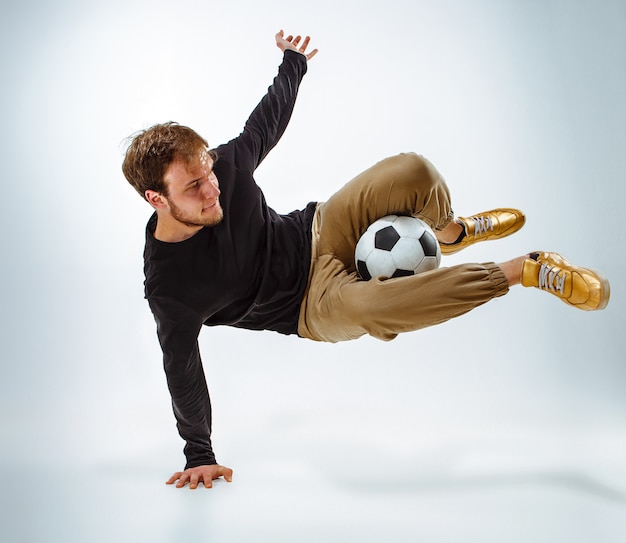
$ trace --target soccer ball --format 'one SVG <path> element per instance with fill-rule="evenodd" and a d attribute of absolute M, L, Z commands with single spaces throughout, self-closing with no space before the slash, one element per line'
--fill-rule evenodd
<path fill-rule="evenodd" d="M 438 241 L 430 227 L 420 219 L 408 216 L 389 215 L 379 219 L 370 225 L 358 241 L 355 251 L 355 260 L 358 273 L 362 279 L 368 280 L 374 277 L 384 277 L 389 278 L 407 276 L 438 268 L 440 263 L 441 255 Z"/>

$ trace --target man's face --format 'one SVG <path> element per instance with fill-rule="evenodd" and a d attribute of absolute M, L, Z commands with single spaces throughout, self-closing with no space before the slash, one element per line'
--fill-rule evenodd
<path fill-rule="evenodd" d="M 218 179 L 213 171 L 213 161 L 206 150 L 202 150 L 197 156 L 188 163 L 181 159 L 176 159 L 167 169 L 164 176 L 164 181 L 168 189 L 168 195 L 164 197 L 168 205 L 171 217 L 186 226 L 194 227 L 211 226 L 218 224 L 223 219 L 223 211 L 219 201 L 220 192 Z"/>

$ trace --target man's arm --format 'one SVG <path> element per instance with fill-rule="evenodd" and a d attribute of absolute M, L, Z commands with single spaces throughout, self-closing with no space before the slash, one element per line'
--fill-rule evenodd
<path fill-rule="evenodd" d="M 163 352 L 164 365 L 180 436 L 186 441 L 185 450 L 187 461 L 184 471 L 174 473 L 167 483 L 171 484 L 178 480 L 177 488 L 188 483 L 193 490 L 202 481 L 206 487 L 212 486 L 212 480 L 222 476 L 228 481 L 232 481 L 232 469 L 217 465 L 211 443 L 211 405 L 197 340 L 202 323 L 200 319 L 172 300 L 160 300 L 150 299 L 150 305 L 157 321 L 159 339 Z M 306 62 L 316 54 L 317 50 L 305 54 L 310 40 L 307 36 L 302 43 L 299 36 L 285 38 L 282 31 L 276 35 L 276 44 L 285 55 L 278 74 L 268 92 L 252 113 L 236 145 L 246 146 L 254 169 L 279 140 L 286 127 L 292 112 L 299 84 L 306 71 Z"/>
<path fill-rule="evenodd" d="M 317 49 L 305 54 L 311 38 L 305 37 L 300 46 L 301 36 L 285 38 L 282 30 L 275 36 L 277 45 L 284 54 L 283 61 L 279 67 L 278 74 L 269 88 L 267 93 L 253 111 L 245 125 L 243 132 L 237 139 L 237 144 L 245 147 L 250 157 L 249 165 L 253 171 L 277 143 L 284 132 L 291 117 L 295 104 L 300 83 L 307 70 L 307 61 L 317 55 Z"/>
<path fill-rule="evenodd" d="M 151 298 L 149 302 L 157 324 L 157 333 L 163 353 L 163 363 L 179 433 L 185 441 L 186 466 L 184 472 L 176 472 L 166 483 L 171 484 L 178 479 L 178 488 L 189 482 L 191 489 L 196 488 L 199 482 L 204 482 L 205 487 L 211 487 L 213 479 L 224 476 L 228 481 L 232 480 L 232 470 L 217 464 L 212 448 L 211 439 L 212 414 L 210 398 L 198 346 L 198 336 L 202 324 L 201 319 L 176 301 L 165 299 Z"/>

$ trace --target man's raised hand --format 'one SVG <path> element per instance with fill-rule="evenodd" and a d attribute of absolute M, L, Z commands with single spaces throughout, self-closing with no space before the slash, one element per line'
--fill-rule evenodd
<path fill-rule="evenodd" d="M 303 41 L 300 35 L 295 36 L 289 35 L 285 38 L 283 30 L 280 30 L 276 35 L 276 44 L 283 52 L 288 49 L 292 50 L 305 55 L 307 61 L 312 59 L 317 53 L 319 49 L 314 49 L 309 53 L 305 53 L 310 41 L 310 37 L 306 36 Z"/>
<path fill-rule="evenodd" d="M 232 482 L 233 470 L 224 466 L 216 465 L 204 465 L 191 468 L 189 468 L 182 472 L 175 472 L 166 483 L 170 485 L 177 481 L 176 486 L 178 488 L 184 487 L 189 482 L 189 489 L 196 489 L 199 483 L 202 482 L 206 488 L 211 488 L 213 480 L 223 476 L 227 482 Z"/>

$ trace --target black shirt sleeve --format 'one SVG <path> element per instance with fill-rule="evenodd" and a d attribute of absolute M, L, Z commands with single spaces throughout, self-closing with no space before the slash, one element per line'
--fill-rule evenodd
<path fill-rule="evenodd" d="M 307 70 L 306 56 L 291 50 L 286 50 L 277 74 L 267 93 L 255 108 L 248 119 L 240 136 L 235 140 L 238 146 L 247 148 L 249 160 L 241 160 L 254 171 L 271 150 L 276 145 L 283 134 L 290 120 L 295 104 L 300 83 Z"/>
<path fill-rule="evenodd" d="M 198 337 L 202 322 L 201 318 L 183 305 L 170 299 L 151 298 L 149 302 L 157 323 L 157 333 L 163 353 L 163 362 L 179 434 L 186 442 L 184 452 L 187 460 L 185 469 L 202 465 L 217 464 L 212 448 L 211 439 L 212 413 L 210 399 L 198 344 Z"/>

